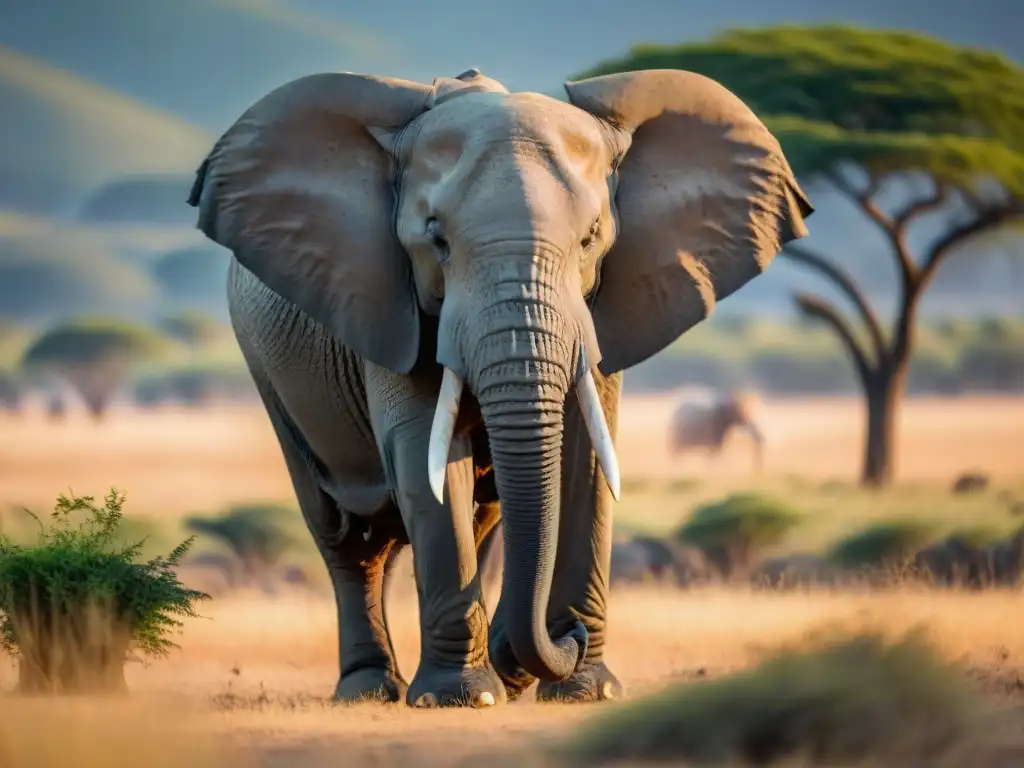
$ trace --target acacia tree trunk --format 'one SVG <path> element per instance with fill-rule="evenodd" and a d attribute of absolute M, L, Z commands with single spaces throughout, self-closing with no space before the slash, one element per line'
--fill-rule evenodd
<path fill-rule="evenodd" d="M 895 465 L 896 426 L 904 394 L 906 375 L 909 361 L 905 355 L 903 359 L 890 358 L 868 381 L 864 382 L 867 411 L 867 425 L 864 458 L 860 482 L 867 486 L 879 487 L 887 485 L 895 478 Z"/>
<path fill-rule="evenodd" d="M 787 257 L 812 269 L 825 278 L 852 303 L 867 332 L 867 339 L 859 338 L 851 324 L 835 307 L 821 297 L 800 293 L 795 297 L 799 308 L 807 318 L 824 323 L 835 331 L 850 355 L 862 383 L 867 405 L 867 431 L 861 483 L 868 486 L 885 486 L 894 479 L 894 454 L 896 422 L 904 392 L 913 339 L 917 305 L 939 266 L 964 241 L 1024 217 L 1024 200 L 1018 194 L 996 203 L 980 200 L 974 193 L 961 190 L 974 215 L 950 228 L 927 248 L 922 259 L 915 259 L 907 242 L 908 227 L 919 217 L 940 210 L 948 204 L 954 186 L 947 180 L 935 178 L 933 194 L 912 200 L 896 211 L 887 214 L 873 199 L 889 175 L 875 176 L 868 172 L 868 184 L 861 189 L 849 182 L 841 171 L 833 168 L 821 173 L 836 189 L 861 209 L 868 219 L 877 225 L 891 244 L 900 282 L 898 313 L 891 341 L 886 339 L 877 316 L 863 293 L 847 272 L 834 262 L 805 247 L 789 242 L 783 252 Z"/>

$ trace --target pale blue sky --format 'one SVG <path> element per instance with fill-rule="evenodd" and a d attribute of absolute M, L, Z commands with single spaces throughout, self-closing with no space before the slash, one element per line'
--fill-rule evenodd
<path fill-rule="evenodd" d="M 320 0 L 0 0 L 0 46 L 20 55 L 0 57 L 0 130 L 0 199 L 28 199 L 27 186 L 35 184 L 34 197 L 61 212 L 80 205 L 81 185 L 104 170 L 125 172 L 124 163 L 141 153 L 155 172 L 171 162 L 190 175 L 207 144 L 264 93 L 293 78 L 313 72 L 349 70 L 428 81 L 476 66 L 514 90 L 555 91 L 565 79 L 607 57 L 620 56 L 638 42 L 671 43 L 702 39 L 728 27 L 839 22 L 922 31 L 958 43 L 999 50 L 1018 61 L 1024 60 L 1024 0 L 579 0 L 480 1 Z M 870 285 L 890 284 L 892 264 L 882 241 L 857 213 L 828 194 L 816 196 L 813 242 L 834 254 Z M 937 282 L 934 299 L 955 303 L 964 292 L 966 279 L 981 280 L 1004 299 L 1016 303 L 1005 263 Z M 779 289 L 775 281 L 814 279 L 788 268 L 775 268 L 772 279 L 756 282 L 742 293 L 748 296 Z M 105 98 L 89 82 L 158 110 L 141 115 L 132 105 Z M 84 82 L 52 77 L 36 64 L 65 69 Z M 71 83 L 78 100 L 47 86 L 55 80 Z M 21 187 L 4 192 L 5 180 Z M 78 186 L 67 182 L 76 169 Z M 25 86 L 29 71 L 35 85 Z M 88 130 L 81 120 L 89 112 Z"/>
<path fill-rule="evenodd" d="M 619 55 L 635 42 L 675 42 L 703 38 L 725 27 L 774 23 L 814 23 L 835 21 L 922 30 L 960 43 L 998 49 L 1018 60 L 1024 59 L 1024 2 L 1020 0 L 653 0 L 527 0 L 491 1 L 311 0 L 0 0 L 0 44 L 39 58 L 167 110 L 208 129 L 219 130 L 264 91 L 288 79 L 312 71 L 339 70 L 365 71 L 424 80 L 478 66 L 513 89 L 551 91 L 567 77 L 604 57 Z"/>

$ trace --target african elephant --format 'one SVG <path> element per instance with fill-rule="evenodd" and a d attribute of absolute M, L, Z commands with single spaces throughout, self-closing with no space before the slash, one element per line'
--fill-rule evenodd
<path fill-rule="evenodd" d="M 755 467 L 760 470 L 763 459 L 764 436 L 757 423 L 758 399 L 750 394 L 733 393 L 725 394 L 712 393 L 707 397 L 698 399 L 684 398 L 677 406 L 673 414 L 669 429 L 669 453 L 674 456 L 693 448 L 707 448 L 712 457 L 719 453 L 729 432 L 736 428 L 746 431 L 753 441 L 755 449 Z"/>
<path fill-rule="evenodd" d="M 199 168 L 190 198 L 205 236 L 233 252 L 228 279 L 229 312 L 238 342 L 274 428 L 303 514 L 331 575 L 337 599 L 340 657 L 339 700 L 376 696 L 422 706 L 489 705 L 517 696 L 539 677 L 538 698 L 594 699 L 619 686 L 603 661 L 613 498 L 620 487 L 614 445 L 622 370 L 656 353 L 709 314 L 716 303 L 762 272 L 785 242 L 807 235 L 804 219 L 813 212 L 775 138 L 740 100 L 712 80 L 677 70 L 631 72 L 566 83 L 568 103 L 535 93 L 510 93 L 499 83 L 474 70 L 431 84 L 352 73 L 313 74 L 283 85 L 254 104 L 221 136 Z M 413 546 L 422 640 L 420 664 L 407 686 L 396 665 L 381 600 L 392 548 Z M 488 628 L 476 565 L 482 530 L 501 519 L 504 561 L 500 601 Z"/>

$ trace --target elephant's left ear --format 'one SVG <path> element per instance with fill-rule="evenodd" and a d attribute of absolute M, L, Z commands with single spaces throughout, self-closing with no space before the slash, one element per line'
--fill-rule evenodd
<path fill-rule="evenodd" d="M 762 272 L 787 242 L 807 235 L 804 219 L 813 212 L 774 136 L 740 99 L 716 82 L 698 74 L 679 70 L 651 70 L 602 76 L 565 84 L 570 103 L 609 123 L 633 141 L 619 166 L 616 199 L 619 236 L 603 261 L 601 282 L 591 309 L 603 358 L 598 368 L 607 375 L 644 361 L 676 340 L 681 334 L 711 314 L 717 301 L 728 296 Z"/>
<path fill-rule="evenodd" d="M 221 137 L 199 169 L 188 203 L 199 209 L 198 226 L 211 240 L 230 249 L 238 261 L 269 287 L 317 321 L 348 348 L 378 364 L 403 373 L 411 370 L 419 355 L 420 321 L 410 261 L 394 231 L 395 194 L 392 159 L 386 147 L 401 129 L 425 111 L 431 88 L 415 82 L 350 73 L 324 73 L 306 76 L 280 86 L 250 107 Z"/>

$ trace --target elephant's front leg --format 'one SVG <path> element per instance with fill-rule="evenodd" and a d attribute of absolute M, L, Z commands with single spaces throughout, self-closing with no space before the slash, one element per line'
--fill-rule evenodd
<path fill-rule="evenodd" d="M 427 468 L 428 443 L 440 384 L 440 372 L 406 376 L 366 363 L 366 380 L 370 412 L 389 480 L 393 483 L 402 517 L 412 544 L 420 612 L 421 650 L 419 666 L 406 694 L 407 703 L 414 706 L 488 706 L 505 700 L 504 688 L 489 662 L 487 646 L 487 618 L 482 600 L 474 534 L 474 470 L 469 434 L 455 434 L 451 447 L 444 504 L 437 501 L 430 487 Z"/>
<path fill-rule="evenodd" d="M 541 701 L 589 701 L 618 698 L 624 694 L 623 686 L 604 662 L 612 536 L 612 495 L 598 466 L 577 398 L 569 397 L 565 409 L 561 489 L 561 510 L 556 563 L 547 616 L 550 634 L 556 637 L 566 633 L 578 619 L 588 630 L 589 640 L 584 663 L 566 682 L 540 681 L 536 698 Z M 500 602 L 491 629 L 492 655 L 511 699 L 519 695 L 535 680 L 517 665 L 503 637 L 503 617 Z M 621 393 L 622 373 L 604 377 L 594 370 L 594 378 L 610 432 L 615 438 Z"/>

